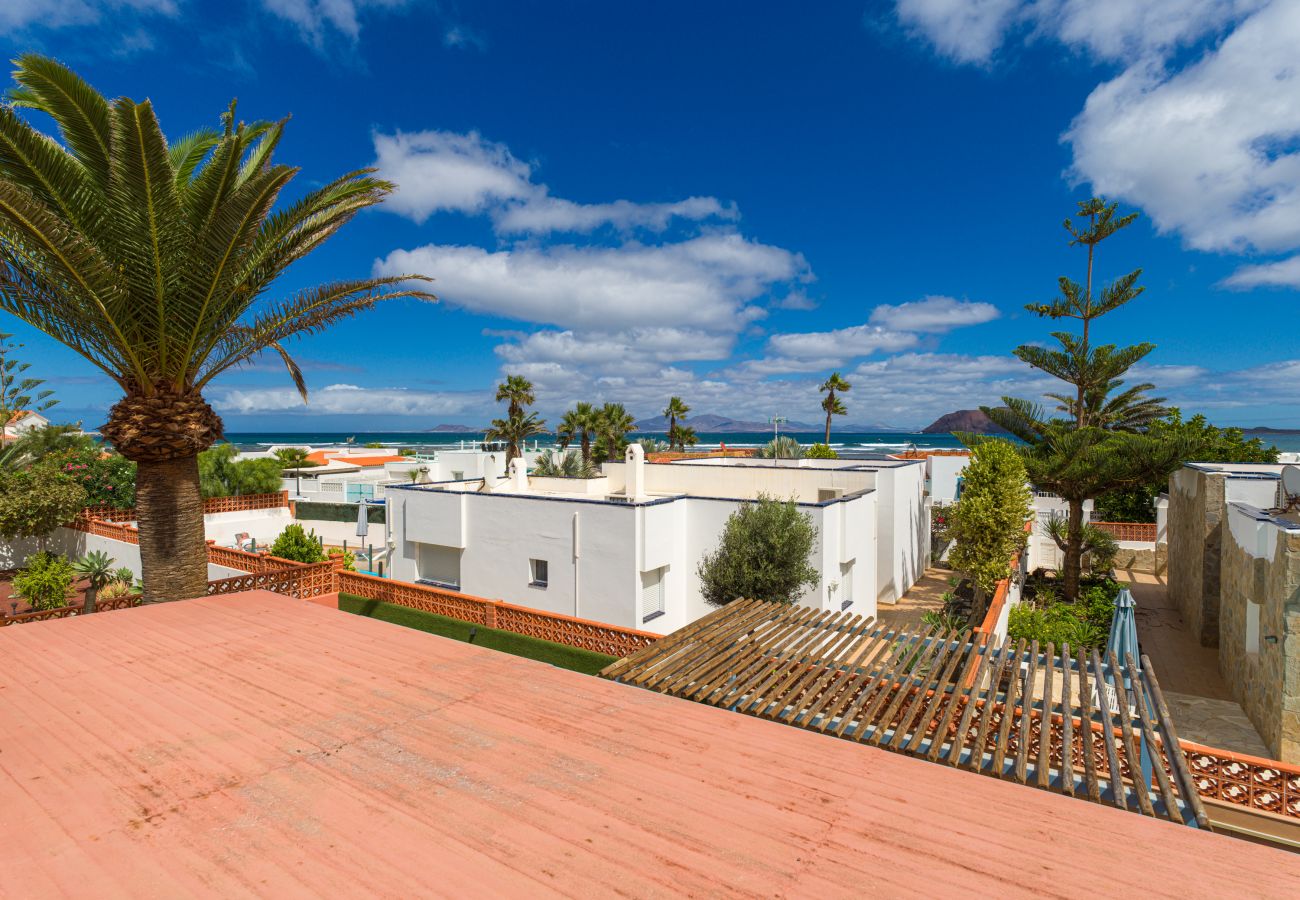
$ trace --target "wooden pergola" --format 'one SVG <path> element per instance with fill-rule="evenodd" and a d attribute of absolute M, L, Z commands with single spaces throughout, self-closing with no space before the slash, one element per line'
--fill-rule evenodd
<path fill-rule="evenodd" d="M 888 631 L 871 618 L 790 605 L 742 600 L 728 605 L 603 669 L 601 677 L 798 727 L 1196 827 L 1208 825 L 1149 658 L 1118 660 L 1114 655 L 1022 641 L 998 643 L 981 634 Z"/>

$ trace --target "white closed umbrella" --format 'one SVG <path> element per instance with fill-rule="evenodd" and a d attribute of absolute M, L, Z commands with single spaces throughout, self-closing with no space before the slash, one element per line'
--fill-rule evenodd
<path fill-rule="evenodd" d="M 368 534 L 368 509 L 367 500 L 361 499 L 358 505 L 358 516 L 356 526 L 356 535 L 360 538 L 365 538 Z"/>

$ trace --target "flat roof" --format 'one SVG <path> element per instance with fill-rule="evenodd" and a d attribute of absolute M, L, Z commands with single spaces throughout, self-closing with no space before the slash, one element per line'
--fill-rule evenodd
<path fill-rule="evenodd" d="M 1300 880 L 1300 859 L 1284 852 L 1121 812 L 678 699 L 263 592 L 250 592 L 0 629 L 0 874 L 13 896 L 361 895 L 517 895 L 850 894 L 1009 895 L 1141 893 L 1180 896 L 1287 895 Z"/>

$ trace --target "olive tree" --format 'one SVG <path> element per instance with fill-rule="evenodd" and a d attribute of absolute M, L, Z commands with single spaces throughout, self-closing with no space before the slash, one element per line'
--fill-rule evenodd
<path fill-rule="evenodd" d="M 704 599 L 711 604 L 720 606 L 741 598 L 792 603 L 807 589 L 819 585 L 819 572 L 808 562 L 816 541 L 816 532 L 809 516 L 799 511 L 795 503 L 761 495 L 756 502 L 742 506 L 729 516 L 717 549 L 702 559 L 697 569 Z"/>

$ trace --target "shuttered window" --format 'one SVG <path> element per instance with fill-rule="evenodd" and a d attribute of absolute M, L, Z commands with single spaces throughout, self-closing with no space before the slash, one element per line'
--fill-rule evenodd
<path fill-rule="evenodd" d="M 459 589 L 460 585 L 460 562 L 461 552 L 459 548 L 431 544 L 419 543 L 418 548 L 417 563 L 419 580 Z"/>
<path fill-rule="evenodd" d="M 665 610 L 664 591 L 664 575 L 666 567 L 660 567 L 653 570 L 641 573 L 642 587 L 642 621 L 647 622 L 664 614 Z"/>

